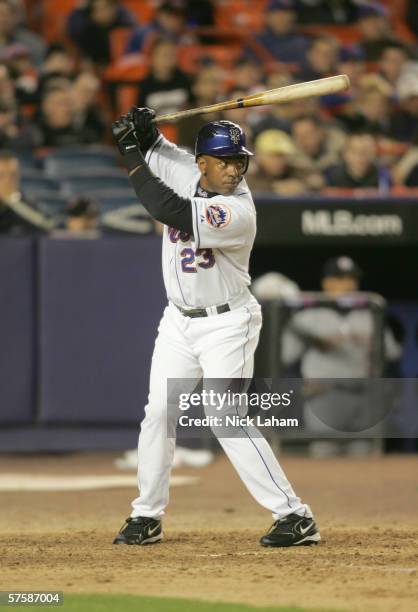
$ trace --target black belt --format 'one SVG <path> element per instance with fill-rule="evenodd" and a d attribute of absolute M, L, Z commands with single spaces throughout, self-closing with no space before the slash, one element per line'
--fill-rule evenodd
<path fill-rule="evenodd" d="M 187 310 L 182 308 L 175 304 L 178 309 L 183 315 L 191 318 L 204 317 L 210 316 L 205 308 Z M 218 306 L 216 306 L 216 310 L 217 314 L 220 314 L 228 312 L 231 310 L 229 304 L 228 303 Z"/>

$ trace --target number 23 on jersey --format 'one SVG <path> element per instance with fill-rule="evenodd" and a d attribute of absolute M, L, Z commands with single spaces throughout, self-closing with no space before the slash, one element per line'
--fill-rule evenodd
<path fill-rule="evenodd" d="M 182 272 L 187 273 L 197 273 L 197 267 L 204 269 L 212 268 L 215 264 L 215 258 L 212 249 L 208 248 L 204 249 L 195 249 L 191 247 L 184 247 L 180 252 Z M 169 238 L 171 242 L 175 243 L 179 241 L 184 242 L 190 242 L 190 233 L 182 232 L 173 228 L 169 228 Z"/>

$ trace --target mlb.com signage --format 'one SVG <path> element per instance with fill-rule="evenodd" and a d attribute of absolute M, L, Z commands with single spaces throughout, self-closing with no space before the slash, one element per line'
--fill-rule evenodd
<path fill-rule="evenodd" d="M 301 229 L 304 236 L 310 236 L 402 236 L 404 228 L 403 219 L 397 214 L 377 214 L 355 213 L 346 209 L 332 210 L 321 209 L 317 210 L 303 210 L 301 217 Z"/>
<path fill-rule="evenodd" d="M 376 198 L 363 201 L 351 199 L 311 198 L 292 199 L 260 197 L 256 198 L 257 216 L 257 230 L 256 245 L 304 245 L 339 244 L 368 245 L 373 244 L 384 245 L 410 245 L 418 248 L 418 198 L 394 198 L 390 199 Z"/>

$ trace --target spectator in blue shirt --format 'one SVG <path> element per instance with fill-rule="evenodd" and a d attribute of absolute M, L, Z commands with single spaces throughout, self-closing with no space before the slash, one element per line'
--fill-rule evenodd
<path fill-rule="evenodd" d="M 185 25 L 185 13 L 182 7 L 170 2 L 164 2 L 157 8 L 154 20 L 144 26 L 138 26 L 134 31 L 127 45 L 126 53 L 135 53 L 147 51 L 150 47 L 156 38 L 170 39 L 177 44 L 181 42 L 181 38 Z"/>
<path fill-rule="evenodd" d="M 301 69 L 296 75 L 296 79 L 300 81 L 308 81 L 323 78 L 335 74 L 337 61 L 338 43 L 335 39 L 329 36 L 320 36 L 313 39 L 311 42 L 305 58 L 302 63 Z"/>
<path fill-rule="evenodd" d="M 266 25 L 264 29 L 256 38 L 261 47 L 271 55 L 272 59 L 285 63 L 300 64 L 304 57 L 308 47 L 308 39 L 296 29 L 296 21 L 297 15 L 294 4 L 292 0 L 272 0 L 267 7 L 266 18 L 265 16 Z"/>
<path fill-rule="evenodd" d="M 111 59 L 110 38 L 110 33 L 113 29 L 123 27 L 132 27 L 137 24 L 134 16 L 124 7 L 120 5 L 119 0 L 89 0 L 81 7 L 75 8 L 69 15 L 67 26 L 68 35 L 79 49 L 84 57 L 91 60 L 95 64 L 99 66 L 104 66 L 108 65 Z"/>
<path fill-rule="evenodd" d="M 362 134 L 353 134 L 348 137 L 345 148 L 342 153 L 342 161 L 338 164 L 325 170 L 325 176 L 328 187 L 355 189 L 362 188 L 373 188 L 379 190 L 379 192 L 387 193 L 391 184 L 391 180 L 388 170 L 378 163 L 375 138 L 370 134 L 364 133 Z"/>

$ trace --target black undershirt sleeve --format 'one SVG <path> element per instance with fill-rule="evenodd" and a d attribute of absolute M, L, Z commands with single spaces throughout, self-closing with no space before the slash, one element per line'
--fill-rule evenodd
<path fill-rule="evenodd" d="M 143 205 L 154 219 L 175 229 L 193 234 L 193 226 L 191 200 L 182 197 L 178 195 L 162 181 L 152 173 L 143 156 L 140 152 L 136 151 L 123 156 L 124 161 L 129 171 L 130 182 L 134 188 L 137 195 Z"/>

